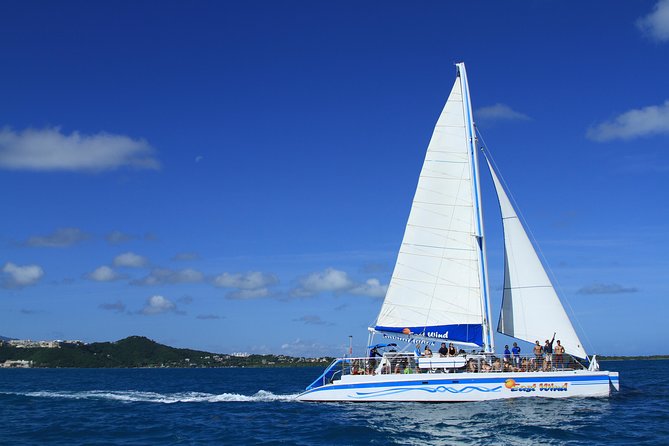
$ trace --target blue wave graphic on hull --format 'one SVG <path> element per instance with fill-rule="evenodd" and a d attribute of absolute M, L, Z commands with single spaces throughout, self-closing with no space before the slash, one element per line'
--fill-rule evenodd
<path fill-rule="evenodd" d="M 466 386 L 460 389 L 443 386 L 438 386 L 434 388 L 428 387 L 422 387 L 402 388 L 385 390 L 370 392 L 356 392 L 356 395 L 349 395 L 349 397 L 362 399 L 377 396 L 385 396 L 417 390 L 433 393 L 443 393 L 448 392 L 453 394 L 468 393 L 475 391 L 486 393 L 493 392 L 499 392 L 502 386 L 491 388 L 472 386 Z"/>

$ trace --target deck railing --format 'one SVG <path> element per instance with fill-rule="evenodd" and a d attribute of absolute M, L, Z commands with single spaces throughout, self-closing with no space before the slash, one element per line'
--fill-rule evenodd
<path fill-rule="evenodd" d="M 530 372 L 537 372 L 581 370 L 586 368 L 580 361 L 568 354 L 547 356 L 543 355 L 513 356 L 499 356 L 487 354 L 469 354 L 453 356 L 446 356 L 434 355 L 430 357 L 416 355 L 408 353 L 393 353 L 386 353 L 381 357 L 352 357 L 336 359 L 321 377 L 323 384 L 337 379 L 343 375 L 411 374 L 418 373 L 459 373 Z"/>

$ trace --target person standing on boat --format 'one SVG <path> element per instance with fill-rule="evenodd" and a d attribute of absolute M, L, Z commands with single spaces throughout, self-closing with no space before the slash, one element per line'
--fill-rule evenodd
<path fill-rule="evenodd" d="M 546 371 L 550 369 L 552 361 L 553 345 L 553 341 L 554 343 L 556 333 L 555 332 L 551 340 L 551 341 L 546 340 L 543 348 L 544 356 L 544 371 Z"/>
<path fill-rule="evenodd" d="M 541 366 L 542 362 L 542 352 L 543 354 L 542 348 L 538 340 L 536 340 L 533 348 L 533 352 L 535 356 L 534 361 L 533 368 L 534 370 L 538 370 Z"/>
<path fill-rule="evenodd" d="M 564 369 L 563 355 L 565 351 L 564 347 L 561 344 L 560 340 L 557 340 L 557 344 L 555 348 L 555 364 L 556 370 L 558 366 L 562 369 Z"/>
<path fill-rule="evenodd" d="M 508 345 L 505 345 L 504 352 L 504 361 L 506 362 L 510 362 L 511 358 L 511 352 Z"/>
<path fill-rule="evenodd" d="M 521 349 L 517 344 L 517 342 L 514 342 L 511 350 L 513 355 L 514 363 L 516 367 L 520 367 L 521 360 L 520 359 L 520 353 Z"/>

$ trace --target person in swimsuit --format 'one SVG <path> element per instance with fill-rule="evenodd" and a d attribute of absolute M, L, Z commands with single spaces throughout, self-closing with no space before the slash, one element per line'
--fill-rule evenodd
<path fill-rule="evenodd" d="M 558 365 L 561 369 L 564 369 L 563 355 L 565 351 L 564 347 L 561 344 L 560 340 L 557 340 L 557 344 L 555 348 L 554 357 L 555 355 L 555 366 L 557 369 Z"/>
<path fill-rule="evenodd" d="M 457 353 L 456 348 L 455 348 L 453 343 L 449 343 L 448 352 L 448 356 L 456 356 Z"/>
<path fill-rule="evenodd" d="M 542 348 L 538 340 L 536 340 L 533 348 L 533 352 L 535 356 L 534 360 L 533 369 L 537 371 L 540 367 L 542 363 L 542 357 L 543 353 Z"/>

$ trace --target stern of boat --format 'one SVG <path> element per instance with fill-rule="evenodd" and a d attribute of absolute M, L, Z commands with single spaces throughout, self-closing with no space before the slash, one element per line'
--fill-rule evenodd
<path fill-rule="evenodd" d="M 619 373 L 617 372 L 608 372 L 609 374 L 609 381 L 610 385 L 615 391 L 619 391 L 620 384 L 619 383 Z"/>

